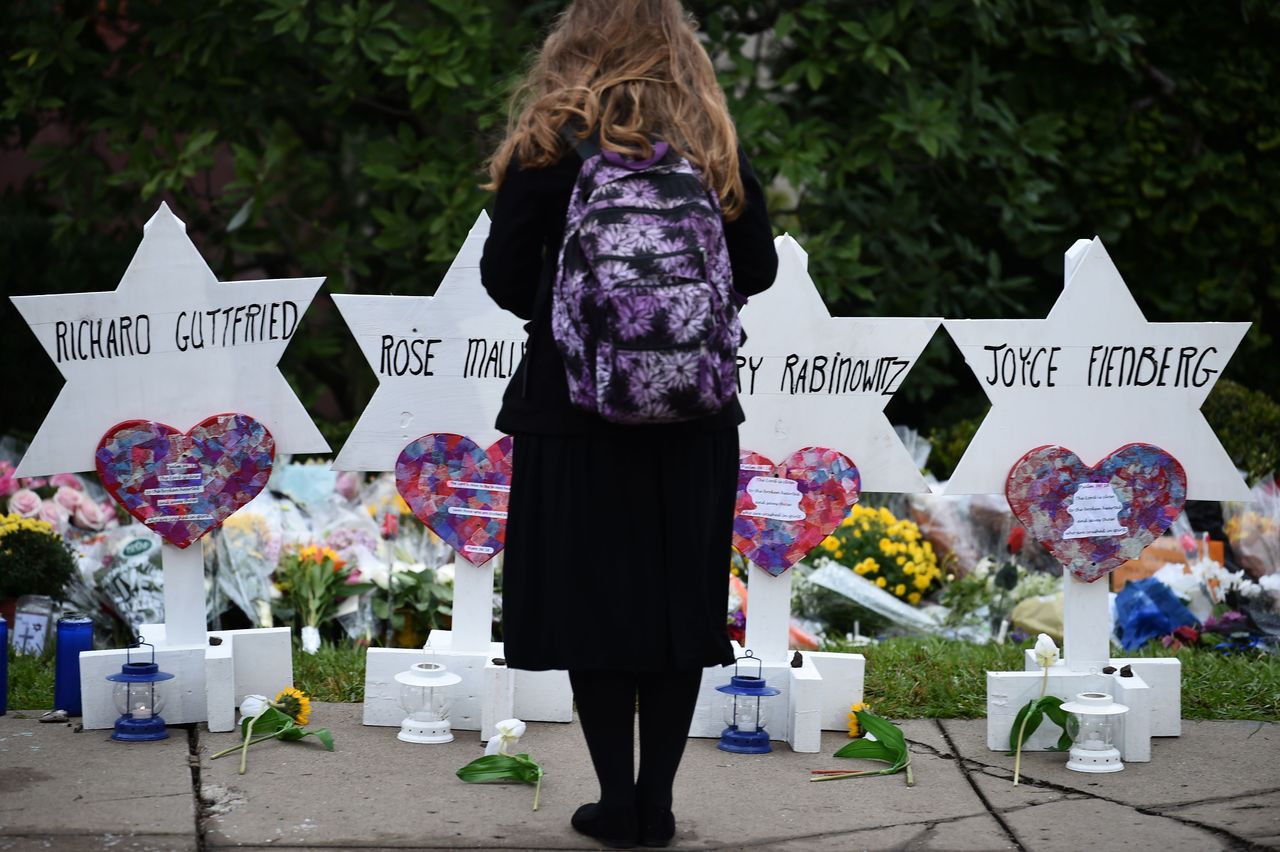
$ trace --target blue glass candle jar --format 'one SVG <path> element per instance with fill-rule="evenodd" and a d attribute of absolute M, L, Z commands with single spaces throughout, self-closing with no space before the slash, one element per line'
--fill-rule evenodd
<path fill-rule="evenodd" d="M 56 649 L 54 707 L 65 711 L 72 716 L 82 716 L 79 656 L 82 651 L 93 650 L 93 626 L 89 618 L 76 614 L 59 619 L 56 629 Z"/>

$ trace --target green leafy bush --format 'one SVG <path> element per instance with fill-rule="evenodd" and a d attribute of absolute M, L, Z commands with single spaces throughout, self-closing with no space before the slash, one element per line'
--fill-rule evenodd
<path fill-rule="evenodd" d="M 1219 380 L 1209 395 L 1202 409 L 1209 423 L 1214 429 L 1234 463 L 1246 471 L 1251 482 L 1280 469 L 1280 404 L 1263 392 L 1251 390 L 1231 380 Z"/>
<path fill-rule="evenodd" d="M 0 599 L 17 598 L 23 595 L 42 595 L 61 600 L 66 586 L 76 570 L 74 550 L 47 523 L 12 515 L 0 516 Z"/>
<path fill-rule="evenodd" d="M 1120 15 L 1102 2 L 924 0 L 687 0 L 703 25 L 745 147 L 771 193 L 777 225 L 804 243 L 814 279 L 837 314 L 1040 318 L 1061 288 L 1061 254 L 1078 238 L 1100 234 L 1150 320 L 1253 320 L 1228 376 L 1253 387 L 1280 387 L 1280 281 L 1275 260 L 1280 223 L 1280 87 L 1275 86 L 1280 5 L 1246 0 L 1205 13 L 1198 5 L 1133 0 Z M 562 2 L 501 0 L 170 0 L 160 3 L 0 3 L 0 146 L 16 165 L 0 189 L 0 252 L 6 291 L 36 293 L 113 288 L 159 200 L 169 199 L 220 278 L 325 274 L 327 292 L 431 293 L 486 200 L 480 167 L 503 123 L 505 93 Z M 307 314 L 281 365 L 331 440 L 339 443 L 373 391 L 373 377 L 325 293 Z M 924 430 L 974 415 L 982 396 L 940 333 L 906 381 L 896 419 Z M 33 432 L 60 386 L 56 370 L 29 331 L 0 336 L 0 359 L 28 370 L 0 413 L 0 432 Z"/>

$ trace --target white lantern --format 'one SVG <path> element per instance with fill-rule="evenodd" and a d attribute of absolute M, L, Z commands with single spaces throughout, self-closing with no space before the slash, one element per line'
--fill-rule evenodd
<path fill-rule="evenodd" d="M 1061 709 L 1067 713 L 1067 732 L 1072 740 L 1067 768 L 1076 771 L 1090 773 L 1106 773 L 1124 770 L 1119 746 L 1123 741 L 1123 717 L 1129 708 L 1114 701 L 1109 694 L 1098 692 L 1085 692 L 1077 695 L 1074 701 L 1064 703 Z"/>
<path fill-rule="evenodd" d="M 403 721 L 397 738 L 401 741 L 415 743 L 446 743 L 453 740 L 449 718 L 450 701 L 447 688 L 461 682 L 460 676 L 447 670 L 443 665 L 431 662 L 420 662 L 395 675 L 395 679 L 400 685 L 399 704 L 408 715 Z"/>

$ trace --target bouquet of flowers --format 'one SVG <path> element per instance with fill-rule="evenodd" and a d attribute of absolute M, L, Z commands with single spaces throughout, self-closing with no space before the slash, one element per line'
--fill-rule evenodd
<path fill-rule="evenodd" d="M 1003 622 L 1009 618 L 1017 604 L 1030 598 L 1054 594 L 1062 588 L 1061 575 L 1032 570 L 1018 558 L 1025 541 L 1025 528 L 1018 526 L 1012 529 L 1006 542 L 1006 556 L 1000 563 L 988 556 L 979 561 L 970 572 L 960 578 L 951 578 L 942 596 L 942 604 L 949 608 L 946 624 L 952 627 L 971 627 L 984 630 L 988 624 L 993 635 L 997 635 Z"/>
<path fill-rule="evenodd" d="M 314 654 L 320 648 L 319 625 L 334 615 L 338 598 L 351 594 L 351 587 L 346 584 L 349 572 L 345 562 L 331 549 L 312 545 L 289 550 L 284 555 L 276 572 L 276 582 L 282 594 L 282 602 L 287 611 L 300 625 L 304 652 Z"/>
<path fill-rule="evenodd" d="M 873 508 L 855 505 L 851 513 L 821 545 L 824 556 L 846 566 L 896 597 L 916 606 L 927 596 L 941 587 L 944 576 L 931 543 L 922 539 L 919 526 L 914 521 L 898 518 L 886 508 Z"/>
<path fill-rule="evenodd" d="M 1252 576 L 1257 577 L 1280 572 L 1280 489 L 1274 479 L 1270 477 L 1254 486 L 1251 501 L 1245 504 L 1233 503 L 1224 504 L 1224 530 L 1230 542 L 1237 562 Z"/>

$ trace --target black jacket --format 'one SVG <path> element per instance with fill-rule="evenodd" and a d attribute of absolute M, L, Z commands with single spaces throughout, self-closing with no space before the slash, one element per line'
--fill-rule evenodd
<path fill-rule="evenodd" d="M 735 398 L 718 413 L 700 419 L 673 424 L 623 425 L 611 423 L 570 404 L 564 366 L 551 330 L 550 295 L 572 190 L 582 161 L 576 152 L 568 152 L 553 166 L 526 170 L 513 163 L 496 194 L 490 228 L 480 265 L 483 286 L 498 305 L 525 320 L 529 338 L 525 356 L 507 388 L 495 426 L 507 434 L 579 435 L 646 430 L 680 431 L 731 428 L 743 421 L 742 409 Z M 763 191 L 742 150 L 738 150 L 746 203 L 742 214 L 724 227 L 736 290 L 744 296 L 756 295 L 772 285 L 778 266 Z"/>

